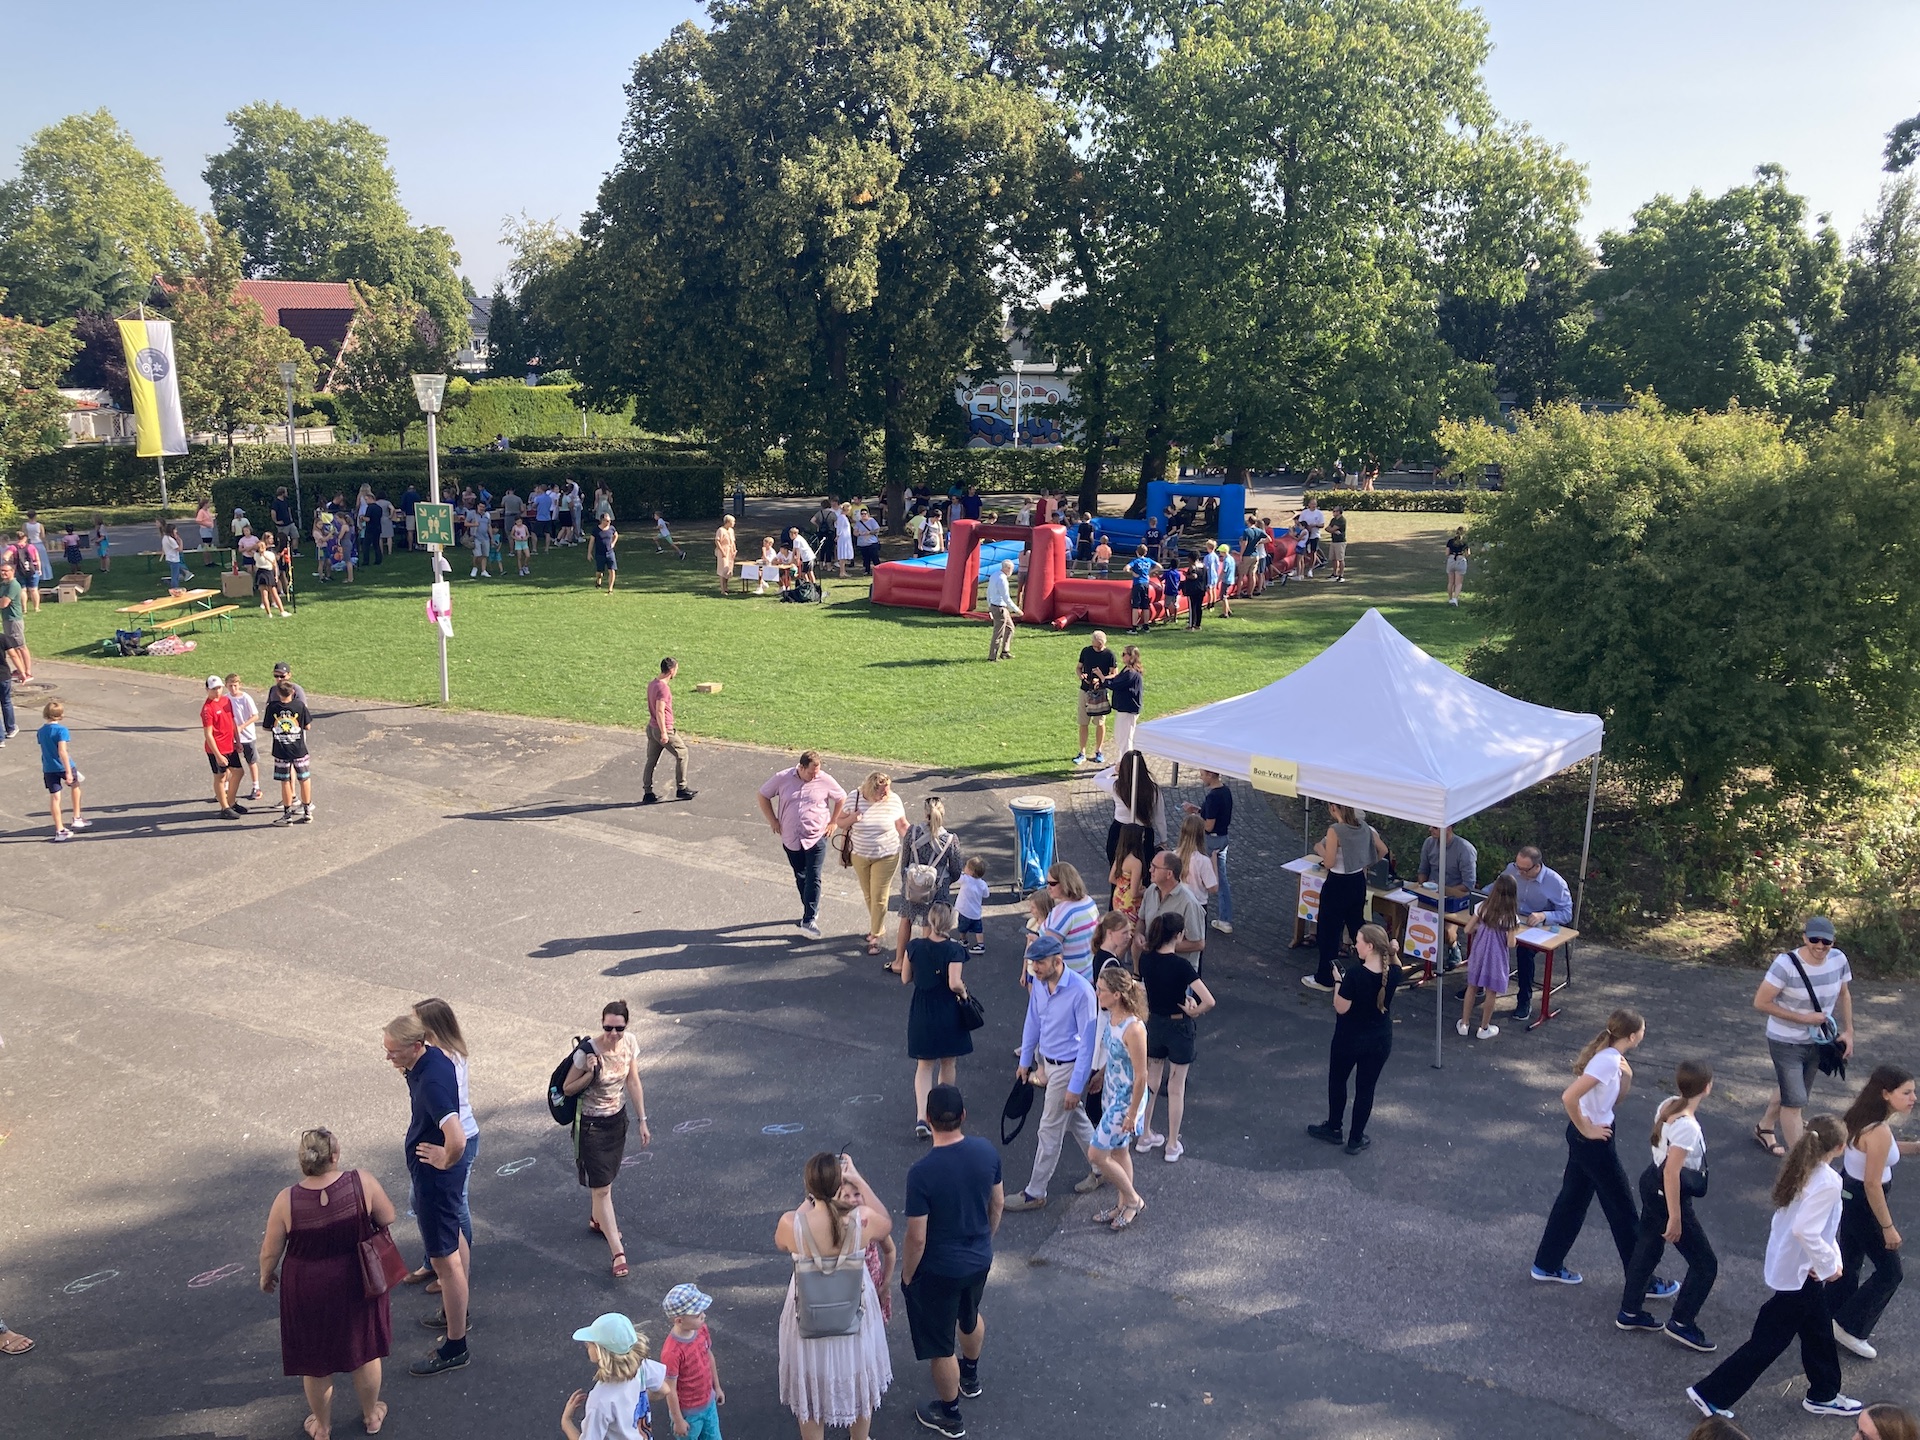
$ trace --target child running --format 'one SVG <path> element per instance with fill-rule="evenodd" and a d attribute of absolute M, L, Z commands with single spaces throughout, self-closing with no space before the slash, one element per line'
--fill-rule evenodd
<path fill-rule="evenodd" d="M 990 888 L 984 877 L 985 869 L 983 860 L 977 855 L 966 860 L 958 885 L 956 910 L 958 918 L 955 938 L 973 954 L 980 954 L 985 952 L 983 910 Z"/>
<path fill-rule="evenodd" d="M 662 1345 L 661 1360 L 666 1382 L 666 1396 L 674 1435 L 682 1440 L 722 1440 L 717 1408 L 726 1402 L 712 1351 L 711 1336 L 704 1317 L 713 1300 L 690 1282 L 673 1287 L 662 1302 L 664 1311 L 674 1323 Z"/>
<path fill-rule="evenodd" d="M 568 1440 L 654 1440 L 653 1414 L 656 1402 L 667 1400 L 664 1366 L 647 1358 L 647 1343 L 625 1315 L 607 1312 L 586 1328 L 574 1332 L 573 1338 L 584 1343 L 596 1373 L 592 1392 L 574 1390 L 562 1410 L 561 1425 Z"/>
<path fill-rule="evenodd" d="M 1466 1037 L 1477 990 L 1482 998 L 1482 1012 L 1476 1038 L 1489 1041 L 1500 1033 L 1492 1021 L 1495 1004 L 1507 988 L 1509 948 L 1518 925 L 1517 886 L 1513 878 L 1502 872 L 1489 889 L 1488 897 L 1469 920 L 1465 937 L 1468 948 L 1468 974 L 1460 1019 L 1456 1023 L 1457 1034 Z"/>
<path fill-rule="evenodd" d="M 36 733 L 42 757 L 43 778 L 48 795 L 54 833 L 52 839 L 58 843 L 73 839 L 73 832 L 90 828 L 92 823 L 82 817 L 82 785 L 85 777 L 73 766 L 69 730 L 63 723 L 64 707 L 58 700 L 47 702 L 43 709 L 43 724 Z M 63 790 L 71 790 L 72 818 L 70 827 L 63 822 L 62 802 Z"/>
<path fill-rule="evenodd" d="M 685 551 L 674 541 L 668 524 L 661 513 L 655 509 L 652 517 L 656 527 L 656 553 L 664 553 L 670 548 L 680 560 L 686 559 Z"/>

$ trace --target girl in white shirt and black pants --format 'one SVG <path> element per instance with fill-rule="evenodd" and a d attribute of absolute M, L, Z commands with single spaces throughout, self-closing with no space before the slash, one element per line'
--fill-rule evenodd
<path fill-rule="evenodd" d="M 1773 1213 L 1763 1275 L 1774 1293 L 1758 1312 L 1750 1338 L 1709 1375 L 1685 1392 L 1702 1414 L 1731 1416 L 1730 1406 L 1742 1397 L 1797 1337 L 1809 1388 L 1802 1407 L 1814 1414 L 1857 1415 L 1862 1403 L 1840 1393 L 1841 1369 L 1828 1306 L 1827 1286 L 1841 1274 L 1841 1256 L 1835 1240 L 1842 1207 L 1841 1182 L 1831 1163 L 1842 1154 L 1847 1136 L 1843 1124 L 1833 1116 L 1815 1117 L 1789 1155 L 1773 1188 Z"/>
<path fill-rule="evenodd" d="M 1616 1326 L 1623 1330 L 1661 1330 L 1678 1343 L 1697 1351 L 1711 1352 L 1715 1347 L 1697 1327 L 1697 1317 L 1717 1277 L 1717 1259 L 1693 1209 L 1693 1200 L 1707 1193 L 1706 1144 L 1697 1116 L 1698 1107 L 1713 1088 L 1712 1070 L 1702 1062 L 1684 1061 L 1677 1068 L 1674 1096 L 1662 1103 L 1656 1115 L 1651 1138 L 1652 1161 L 1639 1178 L 1641 1208 L 1637 1242 L 1628 1269 Z M 1647 1288 L 1667 1244 L 1673 1244 L 1688 1264 L 1687 1273 L 1666 1326 L 1644 1309 Z"/>
<path fill-rule="evenodd" d="M 1563 1092 L 1562 1101 L 1569 1118 L 1567 1137 L 1569 1153 L 1560 1191 L 1548 1218 L 1530 1273 L 1536 1281 L 1577 1285 L 1584 1277 L 1566 1268 L 1565 1260 L 1579 1234 L 1592 1201 L 1597 1198 L 1607 1220 L 1624 1271 L 1629 1271 L 1637 1238 L 1638 1214 L 1614 1142 L 1614 1108 L 1630 1087 L 1633 1073 L 1624 1056 L 1644 1039 L 1645 1021 L 1637 1012 L 1623 1009 L 1612 1012 L 1606 1028 L 1585 1046 L 1575 1061 L 1580 1076 Z M 1648 1283 L 1648 1297 L 1666 1299 L 1678 1291 L 1677 1283 L 1654 1277 Z"/>

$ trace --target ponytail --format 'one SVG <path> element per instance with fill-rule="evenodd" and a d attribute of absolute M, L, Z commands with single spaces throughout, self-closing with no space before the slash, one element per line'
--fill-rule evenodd
<path fill-rule="evenodd" d="M 1641 1032 L 1645 1027 L 1645 1020 L 1638 1012 L 1625 1008 L 1612 1011 L 1605 1027 L 1580 1051 L 1573 1064 L 1574 1073 L 1581 1073 L 1600 1050 Z"/>
<path fill-rule="evenodd" d="M 1711 1068 L 1703 1062 L 1688 1060 L 1680 1062 L 1676 1072 L 1676 1095 L 1665 1100 L 1657 1109 L 1649 1143 L 1655 1147 L 1659 1146 L 1662 1129 L 1667 1121 L 1690 1101 L 1704 1093 L 1714 1077 Z"/>
<path fill-rule="evenodd" d="M 1382 981 L 1376 992 L 1376 1008 L 1379 1013 L 1385 1013 L 1389 988 L 1398 983 L 1398 972 L 1402 969 L 1399 946 L 1380 925 L 1370 923 L 1361 927 L 1356 937 L 1356 944 L 1364 943 L 1383 959 Z"/>
<path fill-rule="evenodd" d="M 1772 1189 L 1772 1202 L 1777 1209 L 1792 1204 L 1805 1187 L 1811 1175 L 1828 1154 L 1844 1145 L 1846 1138 L 1845 1128 L 1839 1119 L 1831 1115 L 1821 1115 L 1810 1120 L 1804 1133 L 1785 1160 Z"/>

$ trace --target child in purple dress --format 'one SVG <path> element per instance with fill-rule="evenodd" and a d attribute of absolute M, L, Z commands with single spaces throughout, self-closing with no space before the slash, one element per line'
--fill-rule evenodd
<path fill-rule="evenodd" d="M 1475 1037 L 1483 1041 L 1496 1037 L 1500 1029 L 1491 1023 L 1496 1000 L 1506 991 L 1509 972 L 1508 956 L 1513 934 L 1519 927 L 1516 882 L 1504 872 L 1496 880 L 1467 926 L 1466 936 L 1468 973 L 1462 1012 L 1456 1027 L 1458 1035 L 1467 1036 L 1477 989 L 1483 999 L 1481 1019 Z"/>

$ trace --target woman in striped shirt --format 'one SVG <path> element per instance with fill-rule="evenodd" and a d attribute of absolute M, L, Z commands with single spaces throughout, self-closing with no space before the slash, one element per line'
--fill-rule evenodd
<path fill-rule="evenodd" d="M 1091 982 L 1095 977 L 1091 973 L 1092 946 L 1099 919 L 1098 906 L 1087 894 L 1083 880 L 1076 868 L 1069 863 L 1057 862 L 1048 872 L 1048 895 L 1054 901 L 1043 930 L 1060 939 L 1065 964 Z"/>

